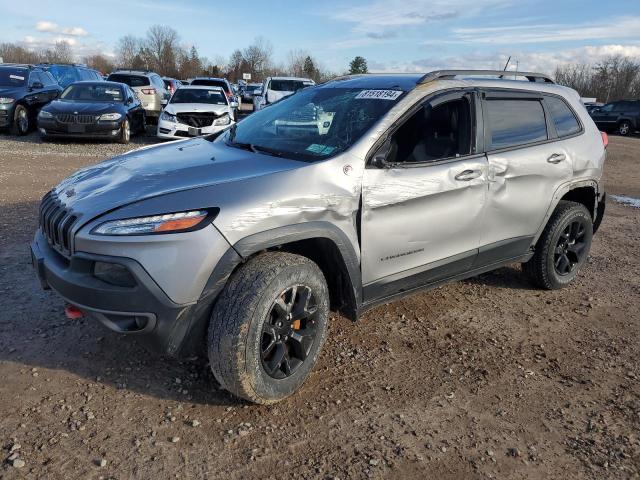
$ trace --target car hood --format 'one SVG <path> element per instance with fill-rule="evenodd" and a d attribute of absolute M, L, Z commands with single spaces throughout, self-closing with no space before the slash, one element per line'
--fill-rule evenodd
<path fill-rule="evenodd" d="M 207 113 L 212 112 L 218 115 L 229 112 L 229 105 L 219 105 L 195 103 L 177 103 L 175 104 L 169 104 L 165 109 L 166 112 L 171 114 L 186 113 L 196 112 L 201 113 Z"/>
<path fill-rule="evenodd" d="M 297 161 L 253 153 L 225 145 L 222 141 L 212 142 L 201 138 L 141 148 L 81 170 L 61 182 L 55 189 L 59 199 L 84 223 L 108 211 L 145 199 L 165 194 L 223 183 L 234 182 L 249 178 L 297 168 L 306 164 Z"/>
<path fill-rule="evenodd" d="M 24 95 L 25 89 L 24 87 L 8 87 L 0 86 L 0 97 L 20 98 Z"/>
<path fill-rule="evenodd" d="M 99 114 L 109 112 L 120 111 L 123 105 L 113 102 L 73 102 L 57 100 L 54 100 L 44 107 L 43 110 L 53 113 L 89 114 Z"/>

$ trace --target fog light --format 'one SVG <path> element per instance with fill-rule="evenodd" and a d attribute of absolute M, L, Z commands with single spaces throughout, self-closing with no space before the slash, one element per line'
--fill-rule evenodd
<path fill-rule="evenodd" d="M 113 136 L 118 135 L 119 131 L 120 130 L 112 130 L 111 133 Z"/>
<path fill-rule="evenodd" d="M 126 287 L 134 287 L 136 283 L 134 278 L 127 268 L 119 264 L 103 262 L 94 262 L 93 275 L 100 280 L 115 286 Z"/>

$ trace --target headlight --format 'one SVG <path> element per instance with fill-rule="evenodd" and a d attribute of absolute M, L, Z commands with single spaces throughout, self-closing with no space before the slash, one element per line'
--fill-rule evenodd
<path fill-rule="evenodd" d="M 171 122 L 176 122 L 176 116 L 165 111 L 163 111 L 160 116 L 161 120 L 163 120 Z"/>
<path fill-rule="evenodd" d="M 106 113 L 108 114 L 103 114 L 99 117 L 98 121 L 116 121 L 123 117 L 120 113 Z"/>
<path fill-rule="evenodd" d="M 39 117 L 42 118 L 53 118 L 53 114 L 47 111 L 41 110 L 39 114 Z"/>
<path fill-rule="evenodd" d="M 186 212 L 172 213 L 168 214 L 109 221 L 101 224 L 90 233 L 102 235 L 133 235 L 150 234 L 173 233 L 191 230 L 200 225 L 206 218 L 211 216 L 207 210 L 195 210 Z"/>
<path fill-rule="evenodd" d="M 230 116 L 228 114 L 224 114 L 224 115 L 214 120 L 213 125 L 215 126 L 219 126 L 226 125 L 230 124 L 231 120 Z"/>
<path fill-rule="evenodd" d="M 10 104 L 14 102 L 15 100 L 14 98 L 8 97 L 0 97 L 0 104 Z"/>

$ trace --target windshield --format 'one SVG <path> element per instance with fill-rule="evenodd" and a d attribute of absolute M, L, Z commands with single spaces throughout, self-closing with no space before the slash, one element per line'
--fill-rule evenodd
<path fill-rule="evenodd" d="M 220 90 L 195 89 L 181 88 L 176 91 L 171 100 L 170 103 L 175 104 L 186 104 L 195 103 L 219 105 L 227 105 L 226 95 Z"/>
<path fill-rule="evenodd" d="M 66 88 L 60 96 L 61 100 L 80 102 L 122 102 L 124 97 L 122 89 L 116 86 L 92 84 L 74 84 Z"/>
<path fill-rule="evenodd" d="M 20 87 L 26 85 L 28 74 L 28 70 L 24 68 L 0 68 L 0 86 L 5 87 Z"/>
<path fill-rule="evenodd" d="M 305 82 L 298 80 L 292 80 L 272 79 L 269 85 L 269 90 L 285 92 L 295 92 L 310 85 L 310 82 Z"/>
<path fill-rule="evenodd" d="M 356 142 L 378 120 L 395 105 L 404 92 L 397 90 L 368 90 L 356 88 L 310 88 L 299 92 L 253 114 L 241 122 L 233 125 L 218 141 L 224 141 L 230 146 L 299 160 L 312 161 L 324 159 L 344 151 Z"/>
<path fill-rule="evenodd" d="M 77 69 L 71 66 L 61 65 L 63 66 L 51 66 L 46 69 L 56 79 L 57 83 L 63 87 L 80 80 L 78 74 Z"/>
<path fill-rule="evenodd" d="M 226 82 L 222 81 L 223 80 L 203 79 L 196 79 L 191 82 L 191 85 L 198 86 L 196 85 L 205 86 L 214 86 L 223 88 L 225 92 L 229 92 Z"/>

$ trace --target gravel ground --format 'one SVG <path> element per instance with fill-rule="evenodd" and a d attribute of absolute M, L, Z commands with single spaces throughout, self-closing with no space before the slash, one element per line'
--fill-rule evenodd
<path fill-rule="evenodd" d="M 36 227 L 37 206 L 41 195 L 74 170 L 154 139 L 138 137 L 131 146 L 72 143 L 40 143 L 35 134 L 19 139 L 0 134 L 0 363 L 0 478 L 17 478 L 343 478 L 458 479 L 462 478 L 575 479 L 638 479 L 640 474 L 640 311 L 640 269 L 638 260 L 640 209 L 610 202 L 604 223 L 595 238 L 589 262 L 576 282 L 564 291 L 537 291 L 524 278 L 516 265 L 370 310 L 356 325 L 340 316 L 332 319 L 328 341 L 317 367 L 300 393 L 275 406 L 254 406 L 239 402 L 217 386 L 203 357 L 177 361 L 151 355 L 130 339 L 123 338 L 88 320 L 67 321 L 62 312 L 64 303 L 55 293 L 40 291 L 30 264 L 27 245 Z M 640 139 L 612 137 L 604 178 L 609 192 L 640 199 Z"/>

